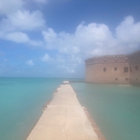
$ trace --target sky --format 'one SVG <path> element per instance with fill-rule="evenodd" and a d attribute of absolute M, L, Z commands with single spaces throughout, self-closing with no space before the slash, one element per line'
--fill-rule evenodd
<path fill-rule="evenodd" d="M 61 78 L 65 77 L 76 78 L 85 78 L 85 59 L 92 57 L 104 55 L 126 54 L 140 50 L 140 0 L 115 0 L 117 1 L 109 0 L 0 0 L 0 77 L 57 77 Z"/>

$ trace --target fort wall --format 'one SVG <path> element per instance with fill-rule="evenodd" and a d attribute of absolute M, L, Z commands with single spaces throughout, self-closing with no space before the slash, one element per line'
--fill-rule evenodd
<path fill-rule="evenodd" d="M 95 57 L 88 59 L 85 61 L 86 65 L 86 82 L 100 83 L 104 83 L 123 84 L 127 84 L 131 83 L 132 84 L 140 84 L 140 51 L 137 52 L 129 55 L 115 55 L 109 56 Z"/>
<path fill-rule="evenodd" d="M 130 83 L 133 84 L 140 84 L 140 51 L 138 51 L 137 52 L 130 54 L 129 57 L 130 73 Z"/>

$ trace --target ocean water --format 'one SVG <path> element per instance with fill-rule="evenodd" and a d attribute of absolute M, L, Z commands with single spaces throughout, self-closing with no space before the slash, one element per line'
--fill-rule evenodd
<path fill-rule="evenodd" d="M 0 78 L 0 140 L 25 140 L 25 139 L 39 118 L 41 116 L 43 107 L 46 103 L 49 99 L 50 100 L 54 91 L 62 82 L 63 81 L 68 79 L 38 78 Z"/>
<path fill-rule="evenodd" d="M 71 82 L 72 87 L 73 87 L 77 94 L 77 96 L 81 104 L 86 107 L 91 115 L 92 116 L 106 138 L 106 140 L 139 140 L 140 138 L 140 87 L 129 86 L 115 85 L 104 85 L 90 84 L 82 82 Z M 37 121 L 42 114 L 42 110 L 47 101 L 51 99 L 54 91 L 64 80 L 76 81 L 80 81 L 82 79 L 67 79 L 45 78 L 0 78 L 0 140 L 25 140 L 30 131 L 34 126 Z"/>
<path fill-rule="evenodd" d="M 81 82 L 72 82 L 71 84 L 77 94 L 77 96 L 81 104 L 86 107 L 91 115 L 92 116 L 99 127 L 104 136 L 105 136 L 106 140 L 140 140 L 140 87 L 135 86 L 111 85 L 106 85 L 90 84 Z"/>

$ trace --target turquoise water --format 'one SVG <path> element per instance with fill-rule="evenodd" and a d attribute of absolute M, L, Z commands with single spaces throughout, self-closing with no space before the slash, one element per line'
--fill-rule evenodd
<path fill-rule="evenodd" d="M 0 78 L 0 140 L 25 140 L 26 137 L 36 122 L 39 118 L 41 116 L 43 107 L 48 100 L 51 99 L 53 91 L 66 79 L 59 79 L 39 78 Z"/>
<path fill-rule="evenodd" d="M 77 82 L 78 83 L 71 83 L 74 89 L 77 93 L 78 98 L 82 105 L 86 107 L 91 115 L 92 116 L 102 132 L 106 139 L 107 140 L 139 140 L 140 138 L 140 87 L 129 86 L 113 85 L 105 85 L 89 84 Z"/>
<path fill-rule="evenodd" d="M 78 98 L 82 105 L 87 108 L 101 130 L 103 134 L 106 138 L 106 140 L 139 140 L 140 138 L 140 87 L 129 86 L 113 85 L 105 85 L 87 84 L 83 82 L 70 82 L 77 93 Z M 80 80 L 78 79 L 66 79 L 44 78 L 0 78 L 0 140 L 24 140 L 39 118 L 41 116 L 43 107 L 49 99 L 50 100 L 55 89 L 65 80 Z"/>

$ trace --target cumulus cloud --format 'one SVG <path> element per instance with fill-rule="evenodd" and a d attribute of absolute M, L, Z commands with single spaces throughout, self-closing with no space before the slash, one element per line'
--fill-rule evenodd
<path fill-rule="evenodd" d="M 23 5 L 26 3 L 22 0 L 0 0 L 0 14 L 6 14 L 6 15 L 10 13 L 15 12 L 18 10 L 23 8 Z"/>
<path fill-rule="evenodd" d="M 75 33 L 71 34 L 64 32 L 56 33 L 53 29 L 49 28 L 48 30 L 42 32 L 46 46 L 47 49 L 55 49 L 59 51 L 60 53 L 71 54 L 79 54 L 82 56 L 90 56 L 110 54 L 125 53 L 138 49 L 140 46 L 140 22 L 135 23 L 134 18 L 131 16 L 127 16 L 116 28 L 116 32 L 112 33 L 107 25 L 103 24 L 91 23 L 87 25 L 86 26 L 83 22 L 77 26 Z"/>
<path fill-rule="evenodd" d="M 50 0 L 32 0 L 39 3 L 46 3 Z"/>
<path fill-rule="evenodd" d="M 36 47 L 42 47 L 44 44 L 44 42 L 40 40 L 32 40 L 30 39 L 28 43 L 30 45 Z"/>
<path fill-rule="evenodd" d="M 43 18 L 43 14 L 39 11 L 38 10 L 36 11 L 31 12 L 29 11 L 23 10 L 25 11 L 19 11 L 15 13 L 9 15 L 8 17 L 9 21 L 16 29 L 18 28 L 20 30 L 32 30 L 36 29 L 35 30 L 44 26 L 45 24 L 45 20 Z"/>
<path fill-rule="evenodd" d="M 28 35 L 29 34 L 27 34 L 23 32 L 18 31 L 15 31 L 11 32 L 0 32 L 0 38 L 14 42 L 19 43 L 26 43 L 28 45 L 36 47 L 40 47 L 43 46 L 44 42 L 43 44 L 43 41 L 37 40 L 31 40 Z"/>
<path fill-rule="evenodd" d="M 69 73 L 72 74 L 76 73 L 75 69 L 76 68 L 71 65 L 66 64 L 66 63 L 62 65 L 60 65 L 60 62 L 58 68 L 65 73 Z"/>
<path fill-rule="evenodd" d="M 34 65 L 33 60 L 30 60 L 26 61 L 26 64 L 32 66 Z"/>
<path fill-rule="evenodd" d="M 73 69 L 67 69 L 67 72 L 70 73 L 75 73 L 75 70 Z"/>
<path fill-rule="evenodd" d="M 12 41 L 18 43 L 27 43 L 28 45 L 35 46 L 43 46 L 43 41 L 39 40 L 31 40 L 26 32 L 27 31 L 39 30 L 45 26 L 45 21 L 41 12 L 40 11 L 36 11 L 32 12 L 24 10 L 25 11 L 19 11 L 12 13 L 11 13 L 5 18 L 3 18 L 0 22 L 0 38 Z"/>
<path fill-rule="evenodd" d="M 30 40 L 27 34 L 20 32 L 11 32 L 13 33 L 9 33 L 6 35 L 6 39 L 12 41 L 19 43 L 25 43 L 29 41 Z"/>
<path fill-rule="evenodd" d="M 26 43 L 31 46 L 43 46 L 43 41 L 34 39 L 30 39 L 28 32 L 35 31 L 39 31 L 45 27 L 46 25 L 42 12 L 38 10 L 34 11 L 25 10 L 25 9 L 24 5 L 28 3 L 28 0 L 11 0 L 13 1 L 7 0 L 1 0 L 0 3 L 0 14 L 6 15 L 4 17 L 3 15 L 0 21 L 0 38 L 3 39 L 9 40 L 18 43 Z M 43 0 L 42 1 L 43 3 Z"/>
<path fill-rule="evenodd" d="M 44 62 L 47 62 L 51 59 L 49 55 L 47 53 L 40 59 Z"/>
<path fill-rule="evenodd" d="M 32 1 L 42 4 L 46 4 L 47 2 L 47 4 L 51 2 L 60 3 L 61 2 L 65 2 L 69 0 L 56 0 L 58 1 L 54 0 L 32 0 Z"/>
<path fill-rule="evenodd" d="M 28 31 L 40 29 L 44 27 L 45 25 L 45 20 L 43 18 L 43 14 L 39 11 L 38 10 L 36 11 L 31 12 L 26 10 L 22 11 L 19 11 L 12 13 L 7 16 L 7 18 L 2 19 L 2 21 L 0 23 L 0 29 L 3 31 L 11 31 L 16 30 L 17 32 L 17 30 L 21 31 L 22 30 L 26 30 Z"/>
<path fill-rule="evenodd" d="M 62 57 L 61 55 L 61 57 L 57 57 L 59 58 L 62 58 L 60 59 L 56 59 L 58 58 L 56 57 L 54 60 L 55 60 L 54 63 L 57 67 L 59 69 L 61 70 L 59 71 L 62 71 L 66 73 L 72 74 L 76 74 L 77 72 L 78 67 L 82 64 L 84 64 L 84 59 L 83 59 L 76 55 L 72 55 L 68 54 L 70 55 L 67 54 L 67 55 Z M 63 57 L 64 57 L 66 58 L 64 59 Z M 60 60 L 61 60 L 62 60 L 61 62 Z M 64 62 L 63 60 L 65 60 Z"/>
<path fill-rule="evenodd" d="M 71 54 L 86 53 L 90 53 L 95 51 L 95 48 L 101 48 L 104 46 L 112 47 L 112 44 L 113 46 L 115 41 L 114 38 L 113 39 L 112 34 L 107 26 L 103 24 L 100 24 L 92 23 L 88 25 L 87 26 L 82 23 L 76 28 L 76 30 L 74 34 L 71 34 L 63 32 L 58 33 L 58 34 L 53 31 L 53 29 L 48 29 L 47 31 L 43 31 L 42 33 L 44 37 L 44 39 L 46 43 L 46 48 L 51 49 L 57 49 L 59 52 L 64 53 Z"/>
<path fill-rule="evenodd" d="M 59 54 L 57 54 L 55 60 L 56 61 L 58 62 L 56 63 L 65 63 L 66 62 L 66 58 L 63 58 L 63 56 Z"/>
<path fill-rule="evenodd" d="M 129 48 L 130 44 L 132 47 L 136 47 L 137 45 L 137 48 L 140 44 L 140 22 L 135 23 L 134 18 L 132 16 L 128 16 L 128 18 L 127 16 L 116 29 L 116 35 L 119 42 L 120 43 L 124 45 L 127 45 Z"/>
<path fill-rule="evenodd" d="M 78 47 L 75 45 L 78 44 L 74 41 L 76 41 L 75 38 L 72 37 L 74 36 L 68 33 L 62 32 L 58 33 L 58 34 L 54 32 L 54 30 L 50 28 L 49 27 L 47 31 L 43 31 L 42 33 L 44 38 L 44 40 L 46 44 L 46 48 L 49 49 L 56 49 L 60 51 L 58 52 L 67 53 L 78 53 L 80 51 Z"/>

